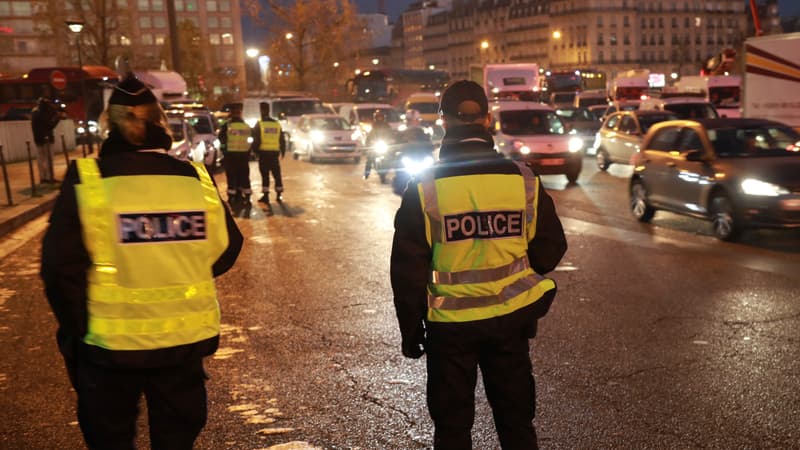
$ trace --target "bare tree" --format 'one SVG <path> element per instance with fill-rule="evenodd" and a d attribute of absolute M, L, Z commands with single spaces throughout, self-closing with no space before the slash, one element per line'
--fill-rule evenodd
<path fill-rule="evenodd" d="M 308 86 L 328 87 L 337 82 L 333 63 L 340 63 L 352 57 L 352 48 L 358 44 L 354 37 L 359 30 L 356 6 L 349 0 L 298 0 L 294 2 L 281 2 L 274 0 L 268 0 L 269 12 L 274 16 L 270 28 L 271 33 L 267 47 L 273 66 L 278 68 L 289 81 L 291 86 L 300 90 L 306 90 Z"/>
<path fill-rule="evenodd" d="M 36 10 L 34 17 L 43 33 L 48 36 L 53 36 L 55 43 L 63 47 L 60 51 L 69 54 L 70 48 L 69 44 L 75 39 L 66 27 L 65 19 L 83 21 L 83 29 L 79 35 L 83 64 L 95 64 L 111 66 L 119 51 L 115 40 L 124 35 L 129 35 L 128 9 L 115 0 L 46 0 L 40 5 L 44 6 Z"/>

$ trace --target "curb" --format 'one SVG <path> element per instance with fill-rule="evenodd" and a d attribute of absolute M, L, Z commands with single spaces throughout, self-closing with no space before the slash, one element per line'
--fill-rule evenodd
<path fill-rule="evenodd" d="M 27 223 L 52 210 L 59 192 L 57 191 L 47 194 L 41 198 L 31 200 L 31 198 L 19 204 L 8 207 L 8 211 L 0 213 L 0 238 L 4 237 Z"/>

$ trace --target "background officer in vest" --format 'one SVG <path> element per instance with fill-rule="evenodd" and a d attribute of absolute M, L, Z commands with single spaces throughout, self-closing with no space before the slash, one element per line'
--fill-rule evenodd
<path fill-rule="evenodd" d="M 87 445 L 90 449 L 135 448 L 138 402 L 143 393 L 147 401 L 152 449 L 190 449 L 207 421 L 204 357 L 215 353 L 219 343 L 220 315 L 213 278 L 232 268 L 244 240 L 203 164 L 180 161 L 166 154 L 171 145 L 165 116 L 155 96 L 136 77 L 128 76 L 113 90 L 106 113 L 109 133 L 102 145 L 99 159 L 82 158 L 71 162 L 52 212 L 42 246 L 41 272 L 46 295 L 58 323 L 57 341 L 78 399 L 78 421 Z"/>
<path fill-rule="evenodd" d="M 254 128 L 254 147 L 258 155 L 260 173 L 262 180 L 262 196 L 258 202 L 269 203 L 269 187 L 270 183 L 269 176 L 271 172 L 274 179 L 276 196 L 278 203 L 283 200 L 282 194 L 284 190 L 282 181 L 280 161 L 285 156 L 286 146 L 285 138 L 279 122 L 270 116 L 270 108 L 268 103 L 262 102 L 260 106 L 261 119 Z"/>
<path fill-rule="evenodd" d="M 242 103 L 233 103 L 230 108 L 230 119 L 219 128 L 218 137 L 224 157 L 223 162 L 226 174 L 228 200 L 232 207 L 238 206 L 239 202 L 249 203 L 252 192 L 250 180 L 249 158 L 255 142 L 254 132 L 242 117 Z"/>
<path fill-rule="evenodd" d="M 402 355 L 415 359 L 427 354 L 427 403 L 435 426 L 434 445 L 435 449 L 472 449 L 470 433 L 474 416 L 474 391 L 479 366 L 501 445 L 505 449 L 538 449 L 533 421 L 535 413 L 535 391 L 528 339 L 536 335 L 537 320 L 546 314 L 556 292 L 555 283 L 543 276 L 554 269 L 567 249 L 566 239 L 552 200 L 530 168 L 497 154 L 488 128 L 492 120 L 482 86 L 467 80 L 456 82 L 443 93 L 440 106 L 446 132 L 440 152 L 440 162 L 410 183 L 395 217 L 395 231 L 391 260 L 391 279 L 402 340 Z"/>

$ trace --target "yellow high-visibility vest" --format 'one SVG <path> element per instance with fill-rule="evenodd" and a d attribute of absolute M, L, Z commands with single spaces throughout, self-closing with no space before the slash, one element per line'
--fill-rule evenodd
<path fill-rule="evenodd" d="M 418 188 L 424 212 L 427 239 L 433 250 L 432 270 L 428 285 L 428 320 L 434 322 L 462 322 L 479 320 L 506 315 L 537 301 L 548 291 L 556 287 L 553 281 L 534 272 L 527 258 L 528 242 L 535 236 L 539 179 L 523 164 L 517 164 L 521 174 L 487 174 L 465 175 L 435 179 L 433 169 L 423 173 Z"/>
<path fill-rule="evenodd" d="M 280 151 L 280 139 L 281 127 L 278 121 L 262 121 L 259 122 L 260 126 L 260 134 L 261 140 L 259 150 L 264 151 Z"/>
<path fill-rule="evenodd" d="M 80 182 L 75 188 L 84 241 L 92 262 L 88 275 L 88 332 L 83 338 L 85 343 L 111 350 L 144 350 L 165 348 L 197 342 L 219 335 L 220 316 L 212 270 L 212 266 L 228 246 L 228 236 L 223 208 L 215 186 L 202 163 L 192 163 L 201 180 L 185 176 L 149 175 L 102 177 L 95 159 L 77 159 L 77 165 Z"/>
<path fill-rule="evenodd" d="M 252 134 L 251 128 L 244 122 L 229 122 L 227 130 L 227 151 L 232 152 L 246 152 L 250 149 L 250 144 L 248 141 Z"/>

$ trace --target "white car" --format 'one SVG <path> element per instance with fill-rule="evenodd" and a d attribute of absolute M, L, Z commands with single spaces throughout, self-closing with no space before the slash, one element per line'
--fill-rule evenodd
<path fill-rule="evenodd" d="M 376 111 L 380 111 L 384 113 L 388 124 L 394 131 L 406 126 L 398 111 L 394 109 L 391 105 L 382 103 L 353 103 L 343 105 L 340 109 L 339 114 L 343 117 L 353 126 L 355 126 L 355 130 L 359 135 L 359 139 L 364 146 L 367 136 L 372 128 L 373 116 Z"/>
<path fill-rule="evenodd" d="M 294 160 L 304 156 L 312 163 L 322 159 L 350 159 L 355 163 L 360 162 L 359 136 L 346 120 L 337 114 L 307 114 L 301 116 L 291 136 L 291 146 Z"/>
<path fill-rule="evenodd" d="M 210 115 L 204 117 L 208 122 L 208 130 L 203 124 L 202 120 L 196 116 L 186 117 L 182 115 L 168 115 L 168 123 L 172 137 L 172 146 L 168 153 L 177 159 L 187 161 L 202 161 L 211 173 L 221 167 L 222 154 L 219 148 L 219 143 L 214 134 Z M 195 132 L 199 125 L 201 133 Z M 211 134 L 205 133 L 211 129 Z"/>
<path fill-rule="evenodd" d="M 499 101 L 492 105 L 492 130 L 495 135 L 497 150 L 512 159 L 523 161 L 539 174 L 564 174 L 570 183 L 576 183 L 582 168 L 584 142 L 581 138 L 568 132 L 566 127 L 553 108 L 538 102 L 518 101 Z"/>

